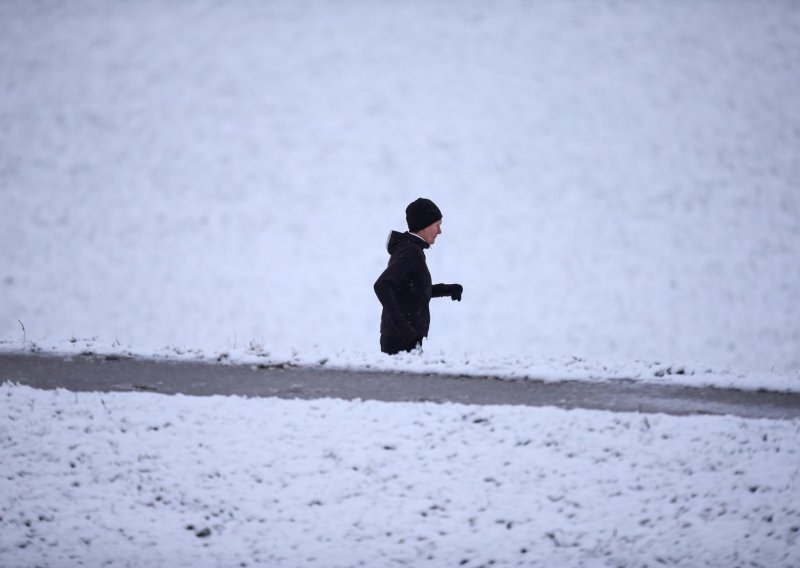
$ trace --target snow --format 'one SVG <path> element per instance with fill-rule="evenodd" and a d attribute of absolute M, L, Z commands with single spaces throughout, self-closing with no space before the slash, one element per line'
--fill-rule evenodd
<path fill-rule="evenodd" d="M 463 302 L 435 301 L 430 339 L 414 365 L 460 372 L 479 360 L 482 374 L 550 376 L 676 378 L 665 370 L 685 369 L 679 380 L 754 388 L 800 389 L 800 97 L 800 10 L 795 2 L 481 2 L 224 2 L 220 1 L 112 3 L 88 0 L 71 2 L 4 2 L 0 7 L 0 241 L 0 341 L 3 349 L 70 350 L 70 342 L 149 355 L 175 350 L 212 358 L 254 346 L 285 358 L 338 361 L 341 365 L 393 368 L 397 363 L 378 354 L 379 305 L 370 287 L 388 260 L 383 245 L 389 229 L 403 229 L 405 205 L 421 195 L 433 198 L 444 212 L 444 233 L 427 255 L 435 281 L 463 283 Z"/>
<path fill-rule="evenodd" d="M 0 423 L 0 563 L 4 566 L 58 565 L 203 566 L 459 566 L 563 565 L 572 566 L 795 566 L 800 535 L 800 422 L 703 416 L 677 417 L 544 408 L 328 400 L 312 401 L 174 396 L 140 393 L 79 393 L 43 391 L 6 383 L 0 387 L 3 411 Z"/>
<path fill-rule="evenodd" d="M 672 2 L 453 2 L 313 1 L 67 2 L 0 2 L 0 351 L 93 352 L 247 364 L 262 362 L 554 380 L 630 380 L 800 392 L 800 7 L 792 0 Z M 144 393 L 48 393 L 5 382 L 0 390 L 0 565 L 383 566 L 580 565 L 795 566 L 800 528 L 799 422 L 703 416 L 677 417 L 541 408 L 167 396 Z M 436 301 L 425 352 L 389 358 L 378 353 L 379 306 L 370 287 L 388 259 L 382 245 L 390 229 L 403 229 L 405 205 L 420 195 L 432 198 L 444 212 L 444 233 L 427 255 L 434 281 L 464 284 L 463 302 Z"/>

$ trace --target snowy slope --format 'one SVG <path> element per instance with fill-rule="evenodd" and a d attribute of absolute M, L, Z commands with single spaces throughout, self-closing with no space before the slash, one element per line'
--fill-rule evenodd
<path fill-rule="evenodd" d="M 427 256 L 435 280 L 465 285 L 463 303 L 436 302 L 426 356 L 432 360 L 537 361 L 587 359 L 598 369 L 625 367 L 642 360 L 654 371 L 685 366 L 759 377 L 772 372 L 794 386 L 800 382 L 800 96 L 800 8 L 796 2 L 432 2 L 198 2 L 3 2 L 0 6 L 0 269 L 0 339 L 6 348 L 20 348 L 24 339 L 57 348 L 75 337 L 148 354 L 169 346 L 209 353 L 248 347 L 381 364 L 376 348 L 379 307 L 370 287 L 386 261 L 385 234 L 403 225 L 403 207 L 420 194 L 434 199 L 445 213 L 444 234 Z"/>
<path fill-rule="evenodd" d="M 0 422 L 0 564 L 10 567 L 39 565 L 200 566 L 615 566 L 796 566 L 800 525 L 797 421 L 746 420 L 732 417 L 676 417 L 516 407 L 472 407 L 449 405 L 168 396 L 140 393 L 92 393 L 46 392 L 5 384 L 0 389 L 3 411 Z"/>

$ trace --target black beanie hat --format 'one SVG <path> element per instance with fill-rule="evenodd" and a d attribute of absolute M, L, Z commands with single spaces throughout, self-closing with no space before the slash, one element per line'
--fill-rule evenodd
<path fill-rule="evenodd" d="M 424 229 L 442 218 L 442 214 L 438 207 L 430 200 L 425 198 L 418 198 L 406 207 L 406 218 L 409 231 L 414 232 Z"/>

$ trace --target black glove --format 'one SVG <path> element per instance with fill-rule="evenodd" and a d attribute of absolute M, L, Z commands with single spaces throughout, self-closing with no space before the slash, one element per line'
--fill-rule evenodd
<path fill-rule="evenodd" d="M 461 301 L 462 293 L 464 288 L 459 284 L 453 284 L 448 286 L 447 292 L 450 296 L 453 301 Z"/>

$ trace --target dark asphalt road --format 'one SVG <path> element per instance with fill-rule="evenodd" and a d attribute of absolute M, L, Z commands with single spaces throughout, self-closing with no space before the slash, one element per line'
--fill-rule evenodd
<path fill-rule="evenodd" d="M 100 391 L 107 392 L 142 391 L 166 394 L 207 395 L 230 395 L 308 399 L 328 398 L 377 400 L 391 402 L 447 402 L 482 405 L 524 405 L 681 415 L 702 414 L 722 415 L 727 414 L 751 418 L 791 419 L 800 417 L 800 394 L 658 385 L 618 380 L 603 382 L 564 381 L 554 382 L 364 371 L 344 371 L 319 368 L 258 368 L 253 366 L 209 363 L 162 361 L 89 355 L 64 356 L 0 353 L 0 382 L 11 381 L 41 389 L 63 388 L 74 391 Z"/>

